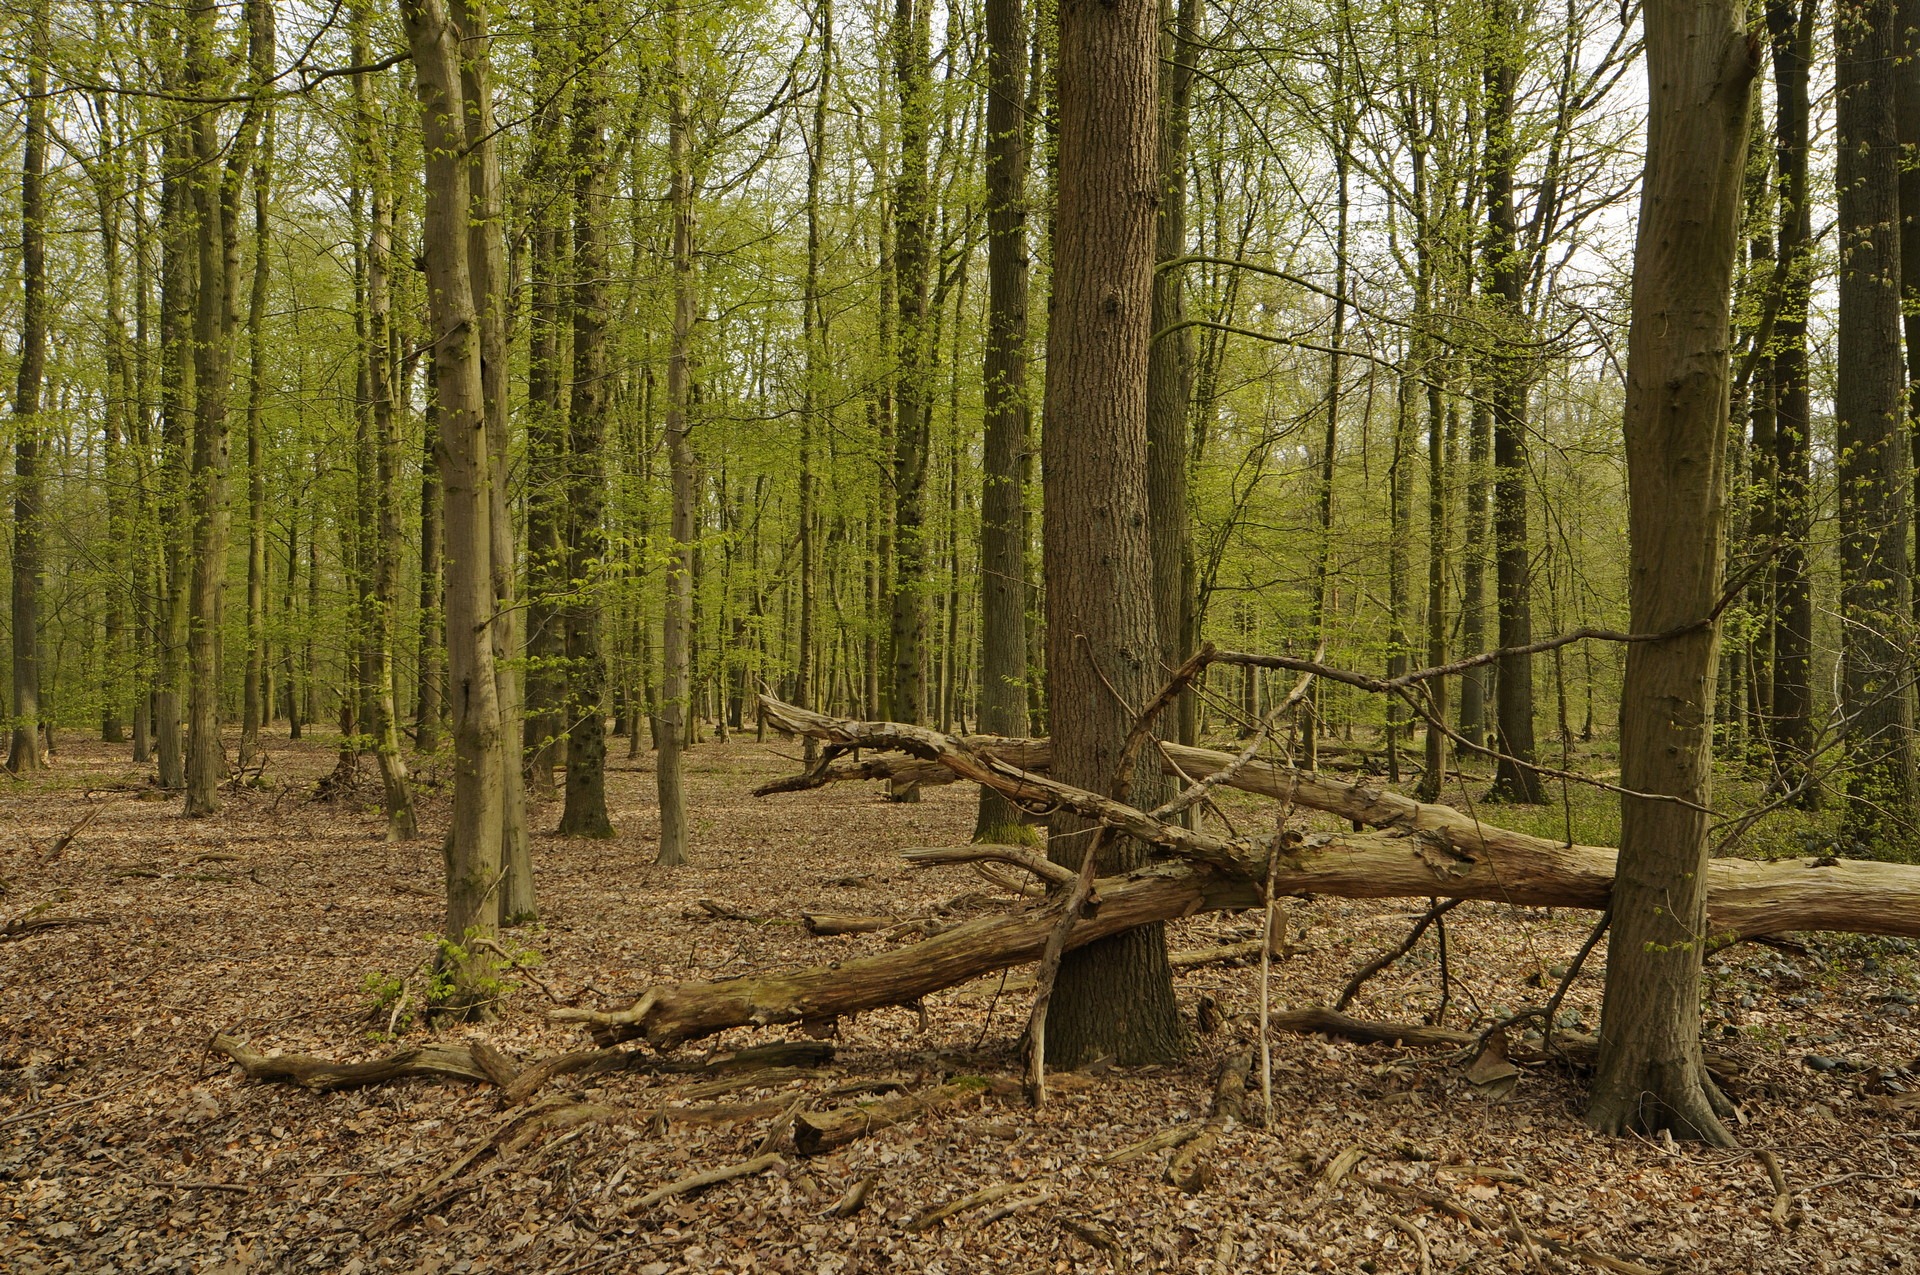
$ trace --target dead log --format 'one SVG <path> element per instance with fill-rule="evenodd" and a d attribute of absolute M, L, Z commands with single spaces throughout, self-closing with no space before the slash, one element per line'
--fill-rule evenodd
<path fill-rule="evenodd" d="M 809 933 L 818 936 L 839 936 L 872 933 L 911 927 L 925 923 L 925 918 L 901 918 L 889 916 L 872 916 L 843 914 L 811 913 L 802 915 L 802 924 Z"/>
<path fill-rule="evenodd" d="M 1022 802 L 1065 805 L 1180 857 L 1095 883 L 1086 913 L 1073 923 L 1067 946 L 1076 947 L 1153 922 L 1262 904 L 1261 879 L 1269 877 L 1275 894 L 1476 899 L 1526 906 L 1604 909 L 1609 899 L 1616 856 L 1613 850 L 1563 844 L 1491 827 L 1445 807 L 1266 768 L 1274 783 L 1292 785 L 1299 804 L 1321 804 L 1358 821 L 1389 825 L 1385 831 L 1321 835 L 1281 845 L 1227 840 L 1153 819 L 1135 807 L 1019 770 L 969 750 L 964 741 L 916 726 L 840 721 L 764 699 L 770 721 L 844 745 L 889 746 L 911 751 Z M 560 1009 L 552 1017 L 587 1024 L 602 1044 L 641 1037 L 661 1049 L 738 1026 L 822 1022 L 867 1009 L 911 1002 L 998 969 L 1038 959 L 1060 916 L 1057 902 L 1049 899 L 966 922 L 908 948 L 795 971 L 654 987 L 629 1009 L 610 1012 Z M 1829 859 L 1762 862 L 1719 859 L 1709 865 L 1708 903 L 1710 935 L 1739 937 L 1815 928 L 1920 937 L 1920 866 Z M 997 847 L 984 857 L 1006 860 Z"/>
<path fill-rule="evenodd" d="M 306 1054 L 261 1055 L 233 1036 L 220 1034 L 213 1038 L 209 1047 L 238 1063 L 251 1080 L 284 1080 L 312 1090 L 326 1092 L 414 1076 L 432 1076 L 477 1081 L 492 1079 L 467 1046 L 433 1045 L 404 1048 L 383 1058 L 349 1065 Z"/>
<path fill-rule="evenodd" d="M 949 1111 L 977 1102 L 989 1094 L 1011 1095 L 1020 1091 L 1019 1083 L 997 1078 L 967 1077 L 913 1093 L 897 1094 L 867 1103 L 853 1104 L 824 1111 L 800 1113 L 794 1120 L 794 1148 L 799 1154 L 811 1156 L 831 1151 L 871 1132 L 876 1132 L 926 1113 Z"/>

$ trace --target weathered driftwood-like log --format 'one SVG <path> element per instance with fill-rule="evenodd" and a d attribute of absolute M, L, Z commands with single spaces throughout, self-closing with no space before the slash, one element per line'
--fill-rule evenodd
<path fill-rule="evenodd" d="M 436 1044 L 401 1049 L 381 1059 L 349 1064 L 304 1054 L 261 1055 L 233 1036 L 222 1034 L 214 1036 L 209 1047 L 238 1063 L 251 1080 L 284 1080 L 320 1092 L 338 1090 L 413 1076 L 432 1076 L 486 1082 L 492 1078 L 466 1046 Z"/>
<path fill-rule="evenodd" d="M 1067 805 L 1181 857 L 1096 882 L 1092 902 L 1067 939 L 1075 947 L 1149 923 L 1210 911 L 1259 907 L 1267 853 L 1280 855 L 1271 877 L 1276 894 L 1375 898 L 1465 898 L 1529 906 L 1602 909 L 1609 899 L 1616 856 L 1612 850 L 1558 843 L 1489 826 L 1456 811 L 1377 791 L 1266 768 L 1277 795 L 1291 787 L 1298 802 L 1385 827 L 1384 831 L 1319 836 L 1277 847 L 1225 839 L 1156 821 L 1134 807 L 1015 769 L 934 731 L 890 723 L 846 723 L 767 700 L 770 721 L 847 746 L 884 744 L 911 750 L 1021 801 Z M 1036 960 L 1059 917 L 1057 904 L 1036 902 L 965 923 L 909 948 L 788 972 L 657 987 L 622 1011 L 557 1010 L 554 1018 L 586 1023 L 603 1043 L 642 1037 L 665 1048 L 737 1026 L 821 1022 L 867 1009 L 910 1002 L 995 970 Z M 1709 921 L 1712 936 L 1743 936 L 1821 929 L 1920 937 L 1920 867 L 1833 859 L 1756 862 L 1727 859 L 1709 865 Z"/>
<path fill-rule="evenodd" d="M 1271 763 L 1252 762 L 1237 772 L 1232 785 L 1400 835 L 1398 851 L 1381 856 L 1387 842 L 1362 834 L 1332 838 L 1296 854 L 1316 883 L 1298 883 L 1284 866 L 1277 887 L 1280 893 L 1320 893 L 1351 897 L 1450 897 L 1492 899 L 1533 906 L 1605 907 L 1618 852 L 1608 848 L 1571 845 L 1490 825 L 1448 806 L 1422 802 L 1362 783 L 1345 783 Z M 1709 923 L 1714 936 L 1747 937 L 1801 930 L 1831 930 L 1912 936 L 1920 933 L 1920 866 L 1822 858 L 1771 861 L 1716 859 L 1709 868 Z M 965 742 L 919 728 L 841 721 L 765 699 L 769 720 L 782 729 L 838 742 L 887 741 L 1018 798 L 1024 784 L 1052 793 L 1097 819 L 1105 799 L 1081 800 L 1059 792 L 1067 786 L 1022 773 L 994 759 L 1003 743 L 1020 745 L 1006 754 L 1039 761 L 1046 741 L 986 739 L 984 753 Z M 1156 838 L 1142 811 L 1115 822 L 1124 831 L 1191 857 L 1217 863 L 1219 849 L 1242 850 L 1213 838 Z M 1164 743 L 1163 754 L 1190 777 L 1200 778 L 1234 763 L 1231 754 Z M 1323 871 L 1326 859 L 1351 852 L 1354 871 Z M 1399 864 L 1370 886 L 1364 878 L 1389 860 Z M 1410 889 L 1419 875 L 1428 879 L 1419 889 Z"/>

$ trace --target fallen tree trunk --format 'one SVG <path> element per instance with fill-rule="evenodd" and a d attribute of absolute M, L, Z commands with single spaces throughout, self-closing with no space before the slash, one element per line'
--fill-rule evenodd
<path fill-rule="evenodd" d="M 1609 900 L 1616 857 L 1614 850 L 1561 844 L 1492 827 L 1442 806 L 1266 768 L 1273 783 L 1293 786 L 1295 800 L 1379 825 L 1388 830 L 1321 836 L 1272 844 L 1230 841 L 1160 822 L 1132 807 L 1019 770 L 930 729 L 887 723 L 842 722 L 768 700 L 769 719 L 782 728 L 810 732 L 841 746 L 889 746 L 906 749 L 1022 801 L 1062 803 L 1181 856 L 1096 882 L 1086 913 L 1072 926 L 1067 945 L 1077 947 L 1148 923 L 1261 905 L 1268 854 L 1279 856 L 1271 877 L 1275 894 L 1381 898 L 1464 898 L 1528 906 L 1603 909 Z M 913 1001 L 996 970 L 1038 959 L 1058 918 L 1058 903 L 1050 899 L 970 921 L 910 947 L 795 971 L 658 986 L 621 1011 L 556 1010 L 555 1019 L 585 1023 L 602 1043 L 639 1037 L 662 1049 L 739 1026 L 800 1022 L 819 1027 L 842 1015 Z M 1920 866 L 1829 859 L 1756 862 L 1722 859 L 1708 867 L 1710 936 L 1739 938 L 1798 930 L 1833 930 L 1920 937 Z M 1008 862 L 1004 848 L 983 847 L 983 857 Z"/>

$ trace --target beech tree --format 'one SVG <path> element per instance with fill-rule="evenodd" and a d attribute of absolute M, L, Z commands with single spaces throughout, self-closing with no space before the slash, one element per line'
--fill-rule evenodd
<path fill-rule="evenodd" d="M 1629 473 L 1630 607 L 1633 632 L 1664 636 L 1628 647 L 1621 730 L 1622 846 L 1609 909 L 1611 920 L 1600 1056 L 1587 1120 L 1607 1132 L 1662 1130 L 1724 1146 L 1733 1143 L 1720 1118 L 1730 1110 L 1701 1065 L 1699 1003 L 1704 947 L 1718 602 L 1723 583 L 1729 366 L 1727 344 L 1757 46 L 1748 41 L 1742 5 L 1732 0 L 1655 0 L 1645 9 L 1650 110 L 1634 267 L 1625 424 Z"/>

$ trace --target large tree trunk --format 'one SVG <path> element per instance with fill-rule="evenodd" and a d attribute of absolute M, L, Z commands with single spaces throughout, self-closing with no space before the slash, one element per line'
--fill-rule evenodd
<path fill-rule="evenodd" d="M 1758 53 L 1746 41 L 1740 0 L 1656 0 L 1646 10 L 1650 105 L 1648 146 L 1636 248 L 1625 421 L 1629 492 L 1630 604 L 1633 632 L 1664 633 L 1711 614 L 1723 585 L 1731 285 L 1738 246 L 1750 100 Z M 1666 1130 L 1723 1145 L 1733 1142 L 1716 1114 L 1700 1059 L 1699 1010 L 1708 907 L 1714 680 L 1719 633 L 1716 622 L 1668 639 L 1629 646 L 1622 699 L 1621 782 L 1636 794 L 1622 796 L 1622 846 L 1610 901 L 1612 917 L 1599 1065 L 1587 1119 L 1605 1132 Z"/>
<path fill-rule="evenodd" d="M 1154 694 L 1158 682 L 1147 503 L 1146 367 L 1150 336 L 1154 211 L 1159 184 L 1156 140 L 1158 35 L 1154 0 L 1067 0 L 1061 5 L 1057 221 L 1043 440 L 1048 676 L 1055 773 L 1066 782 L 1102 791 L 1114 782 L 1133 714 Z M 1071 955 L 1060 968 L 1047 1036 L 1048 1062 L 1067 1068 L 1109 1053 L 1123 1063 L 1161 1062 L 1178 1054 L 1182 1038 L 1160 926 L 1122 932 Z M 1091 849 L 1094 824 L 1064 813 L 1050 824 L 1049 854 L 1075 866 Z M 1099 867 L 1110 874 L 1140 865 L 1146 849 L 1127 838 L 1107 839 Z"/>
<path fill-rule="evenodd" d="M 605 70 L 598 55 L 610 29 L 598 0 L 588 0 L 577 10 L 577 45 L 584 54 L 575 82 L 572 152 L 575 214 L 572 389 L 569 416 L 567 487 L 569 528 L 568 571 L 573 593 L 565 609 L 567 774 L 560 830 L 564 835 L 603 838 L 613 836 L 605 795 L 606 728 L 605 724 L 606 660 L 601 645 L 600 578 L 606 557 L 604 444 L 610 404 L 606 233 L 608 162 L 606 138 L 609 110 Z"/>
<path fill-rule="evenodd" d="M 13 407 L 15 432 L 14 542 L 12 548 L 12 728 L 6 766 L 16 775 L 42 769 L 41 714 L 39 672 L 39 597 L 42 567 L 40 547 L 43 485 L 39 470 L 40 399 L 47 352 L 47 309 L 45 254 L 45 174 L 48 134 L 47 62 L 51 46 L 49 0 L 36 0 L 31 10 L 27 73 L 26 125 L 21 174 L 21 246 L 22 280 L 21 343 Z"/>
<path fill-rule="evenodd" d="M 1817 0 L 1770 0 L 1766 7 L 1775 83 L 1776 125 L 1776 176 L 1780 199 L 1777 253 L 1785 273 L 1772 344 L 1775 426 L 1772 474 L 1776 487 L 1772 501 L 1778 540 L 1772 567 L 1771 734 L 1782 771 L 1777 781 L 1783 789 L 1812 784 L 1811 755 L 1814 739 L 1811 669 L 1813 606 L 1807 545 L 1811 535 L 1812 444 L 1808 360 L 1808 313 L 1813 246 L 1808 168 L 1809 142 L 1809 83 Z M 1800 804 L 1817 805 L 1818 790 L 1808 787 Z"/>
<path fill-rule="evenodd" d="M 491 475 L 481 360 L 481 330 L 469 253 L 473 207 L 461 71 L 462 56 L 472 57 L 442 0 L 405 0 L 402 11 L 415 70 L 423 133 L 426 199 L 422 231 L 431 325 L 438 425 L 438 449 L 448 549 L 446 604 L 455 761 L 453 807 L 446 845 L 448 938 L 473 953 L 474 940 L 496 933 L 502 846 L 504 744 L 489 620 L 495 602 L 491 565 Z M 478 1000 L 485 962 L 472 958 L 453 970 L 467 999 Z"/>
<path fill-rule="evenodd" d="M 981 664 L 978 721 L 983 732 L 1023 735 L 1027 726 L 1027 622 L 1025 480 L 1030 411 L 1027 390 L 1027 317 L 1028 289 L 1026 181 L 1028 128 L 1023 112 L 1027 67 L 1026 34 L 1022 0 L 989 0 L 986 6 L 987 68 L 986 168 L 988 236 L 988 318 L 983 368 L 984 426 L 980 545 Z M 997 792 L 981 789 L 975 836 L 985 841 L 1004 841 L 1023 820 Z"/>
<path fill-rule="evenodd" d="M 1894 110 L 1897 81 L 1894 0 L 1839 0 L 1835 18 L 1839 228 L 1838 379 L 1835 395 L 1838 441 L 1843 676 L 1842 697 L 1849 753 L 1848 829 L 1862 841 L 1884 845 L 1911 837 L 1916 783 L 1904 634 L 1911 621 L 1910 580 L 1906 555 L 1912 471 L 1905 420 L 1900 315 L 1899 160 Z"/>

